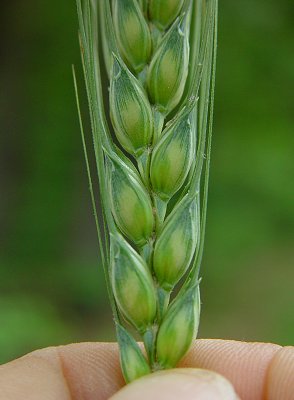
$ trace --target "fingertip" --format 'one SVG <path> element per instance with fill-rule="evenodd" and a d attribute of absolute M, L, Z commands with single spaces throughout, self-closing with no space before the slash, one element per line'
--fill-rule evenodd
<path fill-rule="evenodd" d="M 276 400 L 278 399 L 289 400 L 293 399 L 294 387 L 294 347 L 290 346 L 286 346 L 288 347 L 281 348 L 276 354 L 272 360 L 269 367 L 266 382 L 266 398 L 270 400 Z"/>
<path fill-rule="evenodd" d="M 112 400 L 134 400 L 139 398 L 143 400 L 147 399 L 160 400 L 176 400 L 180 399 L 185 400 L 237 400 L 238 398 L 231 383 L 222 376 L 214 372 L 200 369 L 178 369 L 176 370 L 162 371 L 144 377 L 137 380 L 126 386 L 109 399 Z"/>
<path fill-rule="evenodd" d="M 234 386 L 237 392 L 242 399 L 260 399 L 264 397 L 264 391 L 265 381 L 269 365 L 275 355 L 281 348 L 281 346 L 269 343 L 258 343 L 242 342 L 231 340 L 209 339 L 201 339 L 196 341 L 190 352 L 181 363 L 181 367 L 202 368 L 212 370 L 226 377 Z"/>
<path fill-rule="evenodd" d="M 73 344 L 59 347 L 58 350 L 62 365 L 64 374 L 71 393 L 74 399 L 107 399 L 124 385 L 124 380 L 122 376 L 119 359 L 118 348 L 117 343 L 81 343 L 79 344 Z"/>

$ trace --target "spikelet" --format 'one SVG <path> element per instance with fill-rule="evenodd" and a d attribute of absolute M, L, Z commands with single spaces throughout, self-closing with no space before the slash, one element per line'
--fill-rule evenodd
<path fill-rule="evenodd" d="M 113 124 L 117 138 L 125 150 L 136 156 L 140 156 L 152 141 L 153 127 L 152 110 L 146 94 L 138 81 L 130 72 L 118 57 L 114 56 L 110 87 L 110 111 Z"/>
<path fill-rule="evenodd" d="M 176 299 L 167 312 L 159 329 L 157 340 L 157 360 L 161 368 L 174 368 L 188 350 L 196 337 L 199 323 L 200 311 L 200 301 L 199 286 L 190 289 L 183 295 Z"/>
<path fill-rule="evenodd" d="M 168 114 L 179 102 L 183 94 L 184 89 L 188 72 L 189 53 L 188 28 L 187 16 L 183 15 L 177 19 L 162 40 L 151 62 L 148 72 L 147 81 L 149 94 L 153 103 L 155 104 L 158 110 L 164 114 Z"/>
<path fill-rule="evenodd" d="M 117 41 L 122 55 L 128 64 L 130 68 L 137 72 L 141 71 L 148 62 L 151 52 L 151 34 L 148 25 L 140 8 L 136 0 L 113 0 L 113 18 Z"/>
<path fill-rule="evenodd" d="M 156 314 L 156 296 L 151 274 L 145 262 L 125 240 L 121 235 L 111 236 L 111 241 L 113 257 L 111 268 L 111 278 L 115 299 L 122 313 L 126 319 L 142 333 L 145 333 L 146 329 L 152 324 Z"/>
<path fill-rule="evenodd" d="M 198 238 L 197 225 L 197 203 L 195 198 L 190 199 L 187 195 L 175 208 L 169 216 L 164 224 L 161 232 L 155 245 L 153 261 L 153 268 L 159 285 L 165 290 L 170 291 L 177 283 L 187 270 L 189 266 L 195 251 Z"/>
<path fill-rule="evenodd" d="M 139 347 L 137 343 L 134 339 L 128 332 L 125 328 L 118 323 L 116 323 L 116 329 L 118 342 L 120 350 L 120 359 L 123 375 L 125 379 L 126 383 L 128 383 L 145 375 L 149 374 L 151 371 L 149 366 Z"/>
<path fill-rule="evenodd" d="M 159 29 L 164 30 L 172 23 L 179 13 L 183 5 L 184 0 L 150 0 L 149 5 L 149 11 L 150 17 L 152 21 Z"/>
<path fill-rule="evenodd" d="M 153 228 L 154 222 L 151 200 L 138 175 L 131 169 L 116 155 L 108 153 L 106 154 L 107 162 L 107 170 L 109 194 L 113 216 L 120 230 L 132 241 L 139 246 L 143 246 L 151 236 Z"/>
<path fill-rule="evenodd" d="M 190 113 L 184 113 L 176 121 L 166 128 L 163 133 L 162 137 L 153 150 L 150 171 L 150 175 L 153 191 L 163 200 L 169 200 L 182 186 L 190 170 L 193 159 L 195 156 L 195 128 L 192 123 Z"/>

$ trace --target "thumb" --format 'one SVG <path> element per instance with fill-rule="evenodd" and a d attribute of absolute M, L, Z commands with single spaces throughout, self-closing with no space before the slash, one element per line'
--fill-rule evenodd
<path fill-rule="evenodd" d="M 112 400 L 135 400 L 139 399 L 143 400 L 147 399 L 158 400 L 235 400 L 239 399 L 234 390 L 230 382 L 220 375 L 211 371 L 200 369 L 190 369 L 176 369 L 158 372 L 141 378 L 126 386 L 109 399 Z"/>

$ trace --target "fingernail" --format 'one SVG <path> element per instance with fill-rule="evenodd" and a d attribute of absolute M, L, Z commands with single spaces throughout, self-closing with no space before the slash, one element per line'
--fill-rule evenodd
<path fill-rule="evenodd" d="M 138 399 L 143 400 L 148 399 L 157 400 L 238 400 L 239 399 L 235 392 L 233 387 L 230 382 L 220 375 L 211 371 L 199 369 L 176 369 L 165 371 L 155 373 L 139 379 L 128 385 L 114 395 L 110 400 L 133 400 Z"/>

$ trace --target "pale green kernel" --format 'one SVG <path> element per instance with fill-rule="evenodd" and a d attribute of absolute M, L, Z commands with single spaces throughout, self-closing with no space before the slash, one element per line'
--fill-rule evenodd
<path fill-rule="evenodd" d="M 162 95 L 162 103 L 168 103 L 168 101 L 173 92 L 178 80 L 178 66 L 175 59 L 175 52 L 171 49 L 166 51 L 161 60 L 160 70 L 159 68 L 158 71 L 159 78 L 161 82 L 160 84 L 166 88 L 165 97 Z"/>
<path fill-rule="evenodd" d="M 138 203 L 138 197 L 132 188 L 125 185 L 121 191 L 119 202 L 119 207 L 122 218 L 124 221 L 126 225 L 132 225 L 134 222 L 134 210 L 136 207 Z"/>
<path fill-rule="evenodd" d="M 138 140 L 140 135 L 136 135 L 135 132 L 138 132 L 139 129 L 142 129 L 142 119 L 141 108 L 139 104 L 132 98 L 126 96 L 125 101 L 124 107 L 122 107 L 121 114 L 121 118 L 124 123 L 124 128 L 125 126 L 126 131 L 131 132 L 133 133 L 132 138 L 131 138 L 134 143 L 134 147 L 138 146 L 141 144 Z M 139 143 L 136 143 L 137 140 Z"/>

